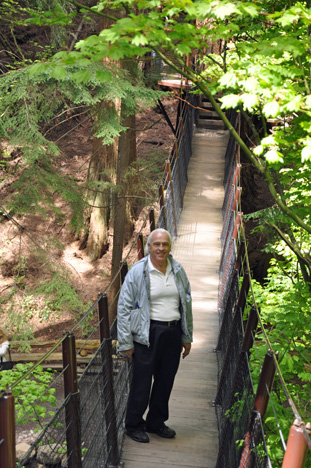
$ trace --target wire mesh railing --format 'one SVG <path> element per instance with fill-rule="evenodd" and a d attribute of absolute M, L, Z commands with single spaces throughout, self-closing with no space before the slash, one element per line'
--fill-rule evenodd
<path fill-rule="evenodd" d="M 107 291 L 116 279 L 114 277 L 109 285 L 72 329 L 64 333 L 57 343 L 36 364 L 30 364 L 26 374 L 21 371 L 21 377 L 8 388 L 0 393 L 0 465 L 6 468 L 19 468 L 35 466 L 39 464 L 53 467 L 65 466 L 69 468 L 109 468 L 122 466 L 121 456 L 124 434 L 124 418 L 131 375 L 131 367 L 127 360 L 117 355 L 116 348 L 116 321 L 109 323 L 109 311 L 117 297 L 111 298 L 109 305 Z M 173 240 L 177 235 L 177 226 L 183 203 L 183 198 L 187 182 L 187 169 L 191 154 L 191 142 L 194 118 L 194 108 L 185 103 L 181 106 L 175 142 L 170 157 L 166 163 L 165 175 L 160 185 L 160 209 L 158 219 L 155 223 L 153 207 L 149 213 L 150 231 L 157 227 L 165 227 L 170 233 Z M 23 452 L 16 454 L 16 409 L 24 414 L 24 422 L 28 422 L 37 434 Z M 132 251 L 137 248 L 137 257 L 143 255 L 142 231 L 147 224 L 145 220 L 116 275 L 120 285 L 126 273 L 126 265 Z M 29 387 L 22 388 L 26 381 L 35 388 L 38 384 L 38 378 L 46 379 L 46 384 L 42 386 L 42 391 L 30 400 Z M 53 365 L 56 354 L 61 361 L 61 370 L 53 371 Z M 88 351 L 90 342 L 96 343 L 94 354 L 83 356 Z M 195 102 L 195 96 L 189 96 L 189 102 Z M 22 407 L 22 401 L 28 402 L 26 406 Z"/>
<path fill-rule="evenodd" d="M 222 249 L 219 272 L 219 288 L 218 305 L 220 325 L 220 331 L 216 348 L 218 367 L 218 388 L 215 400 L 215 407 L 219 433 L 219 449 L 216 468 L 264 468 L 272 466 L 265 439 L 264 419 L 269 401 L 275 374 L 279 380 L 285 396 L 283 403 L 292 410 L 295 421 L 290 430 L 287 447 L 284 442 L 284 436 L 279 437 L 285 451 L 282 468 L 304 468 L 307 450 L 311 450 L 310 437 L 310 424 L 304 424 L 288 392 L 278 364 L 277 355 L 273 350 L 260 318 L 260 311 L 254 300 L 246 242 L 240 205 L 241 192 L 239 151 L 234 141 L 230 138 L 226 154 L 224 183 L 225 191 L 223 207 L 223 229 L 221 235 Z M 256 391 L 253 386 L 249 360 L 250 352 L 254 342 L 255 331 L 258 323 L 267 346 L 267 351 L 262 364 Z M 235 113 L 231 113 L 231 121 L 234 127 L 238 128 L 239 122 Z M 246 308 L 249 291 L 253 305 L 248 312 Z"/>

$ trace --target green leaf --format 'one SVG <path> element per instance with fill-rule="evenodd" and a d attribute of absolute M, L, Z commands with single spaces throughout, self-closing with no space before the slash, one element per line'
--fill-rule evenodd
<path fill-rule="evenodd" d="M 236 84 L 237 86 L 238 80 L 235 73 L 232 71 L 230 71 L 226 73 L 220 78 L 219 83 L 222 87 L 226 87 L 230 88 L 231 87 L 235 87 Z"/>
<path fill-rule="evenodd" d="M 176 45 L 176 49 L 180 55 L 186 55 L 190 53 L 191 51 L 191 47 L 185 42 L 183 42 Z"/>
<path fill-rule="evenodd" d="M 278 116 L 280 111 L 280 107 L 277 101 L 273 101 L 266 103 L 263 107 L 263 112 L 266 117 L 276 117 Z"/>
<path fill-rule="evenodd" d="M 143 45 L 141 46 L 147 45 L 149 41 L 148 40 L 143 34 L 139 33 L 134 36 L 132 40 L 132 44 L 133 44 L 137 46 Z"/>
<path fill-rule="evenodd" d="M 253 153 L 258 156 L 259 156 L 263 153 L 264 149 L 263 145 L 260 145 L 258 146 L 253 149 Z"/>
<path fill-rule="evenodd" d="M 108 83 L 112 81 L 112 75 L 111 73 L 107 71 L 97 70 L 96 73 L 96 77 L 100 82 L 104 83 Z"/>
<path fill-rule="evenodd" d="M 311 145 L 310 145 L 303 147 L 301 154 L 301 160 L 303 163 L 311 160 Z"/>
<path fill-rule="evenodd" d="M 265 158 L 268 162 L 273 164 L 274 163 L 284 162 L 282 155 L 282 154 L 275 150 L 269 150 L 265 155 L 264 154 Z"/>
<path fill-rule="evenodd" d="M 52 69 L 51 74 L 51 76 L 57 80 L 61 80 L 66 78 L 66 69 L 62 66 L 57 66 L 57 65 Z"/>
<path fill-rule="evenodd" d="M 225 108 L 235 108 L 240 102 L 240 96 L 234 95 L 235 94 L 231 94 L 220 98 L 220 100 L 222 103 L 222 107 Z"/>
<path fill-rule="evenodd" d="M 264 146 L 270 146 L 275 144 L 275 137 L 273 135 L 269 135 L 269 136 L 264 138 L 261 140 L 261 144 Z"/>
<path fill-rule="evenodd" d="M 212 5 L 212 11 L 216 18 L 223 19 L 227 18 L 226 17 L 238 12 L 238 10 L 234 3 L 228 3 L 224 5 L 222 5 L 220 4 L 213 7 Z"/>
<path fill-rule="evenodd" d="M 91 72 L 90 74 L 89 70 L 79 70 L 72 75 L 72 78 L 78 83 L 87 83 L 91 77 Z"/>
<path fill-rule="evenodd" d="M 288 103 L 284 106 L 289 112 L 294 112 L 299 110 L 303 100 L 303 98 L 301 95 L 297 95 Z"/>
<path fill-rule="evenodd" d="M 243 103 L 245 109 L 251 112 L 256 107 L 259 105 L 259 99 L 257 95 L 248 93 L 243 93 L 240 98 Z"/>

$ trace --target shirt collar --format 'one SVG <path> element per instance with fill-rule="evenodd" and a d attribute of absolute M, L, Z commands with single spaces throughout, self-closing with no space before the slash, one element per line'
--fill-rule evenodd
<path fill-rule="evenodd" d="M 148 256 L 148 267 L 150 272 L 153 271 L 159 271 L 153 264 L 150 258 L 150 253 Z M 169 274 L 171 271 L 172 270 L 171 263 L 170 259 L 168 257 L 167 261 L 167 265 L 166 274 Z"/>

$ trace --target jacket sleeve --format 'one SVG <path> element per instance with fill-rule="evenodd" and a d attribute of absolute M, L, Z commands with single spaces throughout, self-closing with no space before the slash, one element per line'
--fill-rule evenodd
<path fill-rule="evenodd" d="M 133 281 L 131 269 L 127 274 L 124 282 L 121 289 L 118 302 L 117 313 L 117 321 L 118 343 L 118 350 L 123 351 L 128 350 L 134 347 L 133 338 L 131 331 L 131 311 L 135 308 L 135 303 L 134 305 L 136 293 L 135 292 L 136 289 Z"/>
<path fill-rule="evenodd" d="M 186 318 L 186 323 L 189 334 L 189 336 L 183 335 L 182 338 L 183 343 L 191 343 L 193 340 L 193 323 L 192 304 L 191 287 L 187 276 L 185 272 L 185 274 L 187 283 L 186 292 L 186 312 L 185 310 Z"/>

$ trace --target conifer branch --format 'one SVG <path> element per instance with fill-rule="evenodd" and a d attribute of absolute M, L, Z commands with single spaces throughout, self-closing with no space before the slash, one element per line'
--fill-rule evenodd
<path fill-rule="evenodd" d="M 100 16 L 102 16 L 113 21 L 117 21 L 118 19 L 118 18 L 111 15 L 108 15 L 104 13 L 97 11 L 95 11 L 91 8 L 82 4 L 81 4 L 75 0 L 69 0 L 69 2 L 80 8 L 88 11 L 94 14 L 96 14 Z"/>

